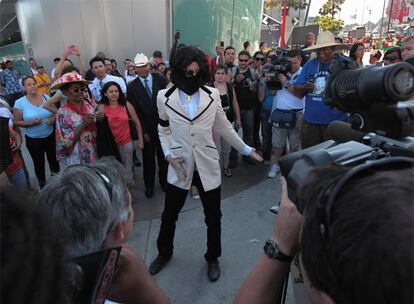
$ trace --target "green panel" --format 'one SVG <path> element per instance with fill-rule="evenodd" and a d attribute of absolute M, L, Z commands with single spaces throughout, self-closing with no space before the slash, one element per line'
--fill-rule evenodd
<path fill-rule="evenodd" d="M 1 47 L 0 48 L 0 62 L 6 62 L 4 61 L 9 60 L 13 61 L 13 63 L 14 69 L 18 70 L 22 75 L 27 75 L 29 66 L 28 63 L 23 42 L 19 42 Z"/>
<path fill-rule="evenodd" d="M 248 40 L 252 44 L 253 48 L 257 48 L 259 42 L 262 10 L 262 0 L 173 0 L 173 17 L 172 24 L 173 36 L 176 30 L 180 30 L 181 34 L 181 43 L 195 45 L 200 45 L 203 50 L 211 55 L 215 53 L 215 46 L 221 41 L 225 41 L 225 46 L 232 45 L 239 51 L 243 49 L 243 43 Z"/>

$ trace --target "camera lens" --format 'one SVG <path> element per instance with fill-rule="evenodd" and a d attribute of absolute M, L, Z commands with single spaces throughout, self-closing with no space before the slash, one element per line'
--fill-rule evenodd
<path fill-rule="evenodd" d="M 414 85 L 414 76 L 411 70 L 400 70 L 393 76 L 395 77 L 394 84 L 395 89 L 398 95 L 405 96 L 412 94 L 413 89 Z"/>

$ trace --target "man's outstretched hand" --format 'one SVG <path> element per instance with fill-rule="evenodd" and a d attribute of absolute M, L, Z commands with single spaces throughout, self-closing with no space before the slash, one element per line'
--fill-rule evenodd
<path fill-rule="evenodd" d="M 256 152 L 254 148 L 253 151 L 248 155 L 252 158 L 260 162 L 264 161 L 263 160 L 262 156 L 261 156 L 257 153 Z"/>

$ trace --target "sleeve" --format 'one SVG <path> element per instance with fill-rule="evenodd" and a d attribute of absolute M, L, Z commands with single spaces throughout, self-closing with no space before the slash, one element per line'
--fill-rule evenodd
<path fill-rule="evenodd" d="M 73 146 L 74 142 L 75 131 L 72 123 L 68 122 L 68 119 L 64 119 L 67 114 L 68 113 L 59 111 L 56 120 L 56 149 L 59 151 L 65 151 L 69 153 Z"/>
<path fill-rule="evenodd" d="M 126 84 L 124 80 L 120 77 L 117 78 L 119 78 L 118 82 L 120 86 L 123 93 L 126 94 L 127 92 Z"/>
<path fill-rule="evenodd" d="M 308 80 L 310 63 L 311 65 L 312 61 L 313 60 L 311 60 L 307 62 L 302 69 L 295 82 L 294 85 L 299 84 L 305 84 Z"/>
<path fill-rule="evenodd" d="M 16 101 L 13 108 L 19 109 L 19 110 L 23 111 L 23 100 L 24 99 L 20 98 L 17 100 Z"/>
<path fill-rule="evenodd" d="M 216 133 L 224 138 L 225 141 L 227 142 L 237 150 L 244 155 L 246 155 L 242 152 L 247 152 L 248 146 L 242 141 L 227 118 L 225 113 L 221 105 L 220 97 L 218 91 L 216 90 L 212 93 L 215 101 L 216 107 L 216 114 L 214 123 L 213 128 Z M 247 155 L 250 154 L 251 150 L 250 151 Z"/>
<path fill-rule="evenodd" d="M 160 91 L 157 96 L 157 104 L 159 115 L 159 119 L 158 130 L 160 142 L 164 153 L 165 158 L 166 157 L 171 154 L 170 151 L 172 134 L 169 125 L 169 118 L 166 112 L 165 107 L 163 92 L 164 91 Z"/>

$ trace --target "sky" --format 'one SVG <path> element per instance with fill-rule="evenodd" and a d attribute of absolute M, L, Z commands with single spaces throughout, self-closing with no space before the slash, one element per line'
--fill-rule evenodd
<path fill-rule="evenodd" d="M 366 23 L 369 21 L 376 23 L 381 19 L 382 13 L 384 0 L 345 0 L 341 7 L 341 11 L 339 17 L 346 22 L 344 24 L 362 23 L 360 22 Z M 309 13 L 309 17 L 314 17 L 318 15 L 318 11 L 325 1 L 326 0 L 311 0 L 311 5 Z M 351 18 L 351 16 L 356 14 L 357 16 L 356 20 Z M 387 8 L 388 0 L 385 0 Z M 369 16 L 369 10 L 371 10 L 371 16 Z M 365 12 L 362 11 L 365 6 Z"/>

